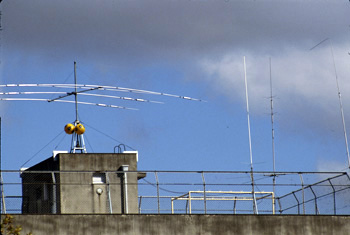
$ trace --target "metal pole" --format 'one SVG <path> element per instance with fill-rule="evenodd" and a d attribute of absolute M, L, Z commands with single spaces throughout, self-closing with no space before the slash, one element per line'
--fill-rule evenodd
<path fill-rule="evenodd" d="M 273 192 L 272 201 L 273 201 L 272 206 L 272 213 L 275 214 L 275 206 L 276 204 L 275 200 L 275 196 Z"/>
<path fill-rule="evenodd" d="M 110 185 L 109 175 L 107 171 L 105 174 L 106 174 L 106 180 L 107 186 L 106 184 L 107 190 L 107 195 L 108 197 L 109 209 L 111 215 L 113 213 L 112 202 L 111 198 Z"/>
<path fill-rule="evenodd" d="M 204 176 L 204 172 L 202 172 L 202 177 L 204 192 L 204 206 L 205 214 L 207 214 L 207 208 L 206 193 L 206 185 Z"/>
<path fill-rule="evenodd" d="M 189 203 L 187 199 L 186 201 L 186 215 L 188 212 L 188 203 Z"/>
<path fill-rule="evenodd" d="M 52 197 L 52 202 L 53 200 L 52 207 L 52 212 L 53 214 L 57 214 L 57 186 L 56 182 L 55 173 L 53 172 L 51 172 L 52 182 L 53 182 Z"/>
<path fill-rule="evenodd" d="M 254 214 L 258 214 L 257 206 L 256 201 L 255 193 L 254 188 L 255 187 L 254 184 L 253 165 L 252 150 L 251 138 L 250 123 L 249 111 L 248 92 L 247 78 L 246 71 L 246 64 L 245 57 L 243 57 L 244 63 L 244 76 L 245 82 L 246 100 L 246 108 L 247 112 L 248 130 L 249 144 L 250 156 L 250 164 L 251 172 L 252 190 L 253 204 L 253 208 Z"/>
<path fill-rule="evenodd" d="M 274 198 L 275 196 L 275 188 L 276 182 L 275 165 L 275 151 L 274 134 L 274 120 L 273 103 L 273 98 L 272 81 L 272 75 L 271 62 L 271 58 L 269 58 L 270 72 L 270 98 L 271 114 L 271 118 L 272 136 L 272 151 L 273 169 L 273 196 Z M 274 206 L 275 208 L 275 201 L 273 197 L 273 207 Z"/>
<path fill-rule="evenodd" d="M 333 203 L 334 211 L 334 215 L 336 215 L 336 200 L 335 189 L 331 181 L 330 180 L 329 178 L 328 180 L 332 188 L 333 192 Z"/>
<path fill-rule="evenodd" d="M 4 185 L 3 181 L 2 172 L 0 168 L 0 178 L 1 190 L 2 206 L 2 213 L 6 214 L 6 207 L 5 200 L 4 189 Z M 1 129 L 2 124 L 1 117 L 0 118 L 0 167 L 1 165 L 1 159 L 2 161 L 1 156 L 2 158 L 1 151 L 1 146 L 2 138 L 1 140 L 2 127 Z"/>
<path fill-rule="evenodd" d="M 191 198 L 191 192 L 190 190 L 188 196 L 189 194 L 189 214 L 193 213 L 192 212 Z"/>
<path fill-rule="evenodd" d="M 139 214 L 141 214 L 141 206 L 142 200 L 142 196 L 140 196 L 139 201 Z"/>
<path fill-rule="evenodd" d="M 302 174 L 299 173 L 300 178 L 302 186 L 302 197 L 303 211 L 304 216 L 305 214 L 305 201 L 304 186 Z"/>
<path fill-rule="evenodd" d="M 78 107 L 77 92 L 77 80 L 76 67 L 76 63 L 74 60 L 74 74 L 75 90 L 75 94 L 74 92 L 75 98 L 75 104 L 76 118 L 76 122 L 78 122 Z"/>
<path fill-rule="evenodd" d="M 236 208 L 237 196 L 235 196 L 234 203 L 234 214 L 236 214 Z"/>
<path fill-rule="evenodd" d="M 281 198 L 276 198 L 277 201 L 278 199 L 279 211 L 281 215 L 283 212 L 282 205 L 280 199 Z"/>
<path fill-rule="evenodd" d="M 160 214 L 160 205 L 159 190 L 159 184 L 157 172 L 155 172 L 156 183 L 157 189 L 157 200 L 158 210 L 158 214 Z"/>
<path fill-rule="evenodd" d="M 300 215 L 300 203 L 297 197 L 296 198 L 295 192 L 292 192 L 293 195 L 297 202 L 298 208 L 297 206 L 298 210 L 298 215 Z M 304 212 L 304 214 L 305 214 L 305 213 Z"/>
<path fill-rule="evenodd" d="M 2 172 L 0 176 L 1 178 L 1 182 L 0 180 L 1 186 L 1 192 L 2 196 L 1 194 L 2 200 L 2 213 L 5 214 L 6 214 L 6 206 L 5 201 L 4 188 L 3 183 Z"/>
<path fill-rule="evenodd" d="M 319 214 L 317 203 L 317 196 L 311 186 L 310 185 L 310 189 L 314 196 L 315 202 L 315 213 L 316 215 Z"/>
<path fill-rule="evenodd" d="M 123 165 L 122 167 L 123 171 L 124 185 L 125 193 L 124 191 L 125 199 L 125 213 L 128 214 L 128 202 L 129 198 L 128 197 L 128 182 L 127 171 L 129 170 L 129 166 L 127 165 Z"/>
<path fill-rule="evenodd" d="M 324 42 L 329 40 L 330 44 L 331 53 L 332 57 L 334 70 L 335 74 L 335 78 L 337 87 L 339 102 L 341 115 L 343 127 L 344 137 L 345 141 L 346 149 L 348 164 L 348 168 L 350 168 L 350 157 L 348 143 L 347 135 L 346 130 L 344 114 L 342 101 L 341 94 L 338 81 L 338 77 L 336 67 L 334 56 L 332 43 L 330 39 L 328 38 L 326 38 L 315 46 L 310 49 L 311 50 L 312 50 Z"/>
<path fill-rule="evenodd" d="M 332 56 L 334 69 L 335 73 L 335 76 L 337 88 L 338 93 L 339 101 L 340 108 L 342 121 L 343 127 L 344 137 L 345 141 L 346 149 L 348 164 L 348 168 L 350 168 L 350 159 L 348 143 L 347 135 L 346 130 L 345 119 L 344 114 L 342 101 L 341 94 L 338 81 L 338 77 L 336 68 L 334 56 L 332 43 L 330 40 L 331 50 Z"/>
<path fill-rule="evenodd" d="M 171 202 L 171 213 L 174 214 L 174 200 L 172 197 Z"/>

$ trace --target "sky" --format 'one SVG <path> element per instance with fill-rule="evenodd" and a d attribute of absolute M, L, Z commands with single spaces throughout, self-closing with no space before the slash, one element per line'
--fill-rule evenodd
<path fill-rule="evenodd" d="M 248 171 L 250 164 L 243 60 L 245 56 L 249 98 L 253 164 L 255 171 L 273 171 L 270 105 L 270 77 L 272 81 L 275 141 L 275 165 L 277 171 L 345 171 L 348 166 L 336 81 L 337 76 L 342 97 L 347 134 L 350 126 L 350 2 L 345 0 L 179 0 L 128 0 L 80 1 L 13 0 L 1 2 L 1 84 L 39 83 L 73 83 L 73 62 L 77 62 L 77 83 L 117 86 L 154 91 L 198 98 L 208 102 L 199 102 L 154 95 L 139 95 L 135 97 L 165 102 L 160 104 L 93 98 L 90 102 L 114 104 L 138 109 L 138 111 L 79 105 L 80 120 L 86 125 L 87 152 L 113 152 L 114 147 L 122 143 L 131 147 L 139 152 L 138 170 Z M 29 167 L 51 156 L 53 150 L 69 150 L 71 138 L 63 132 L 64 125 L 75 121 L 74 104 L 18 101 L 0 101 L 2 127 L 1 169 L 16 170 L 23 166 Z M 43 87 L 34 91 L 53 91 Z M 20 91 L 16 87 L 2 91 Z M 85 101 L 86 97 L 79 96 L 78 100 Z M 113 93 L 120 96 L 132 94 Z"/>

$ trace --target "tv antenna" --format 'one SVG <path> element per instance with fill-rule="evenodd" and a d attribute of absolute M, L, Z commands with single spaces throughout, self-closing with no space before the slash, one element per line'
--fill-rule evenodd
<path fill-rule="evenodd" d="M 51 102 L 75 103 L 75 121 L 66 125 L 64 129 L 67 134 L 72 134 L 71 148 L 69 152 L 74 153 L 78 152 L 83 153 L 87 153 L 84 138 L 85 128 L 79 119 L 78 108 L 78 104 L 91 105 L 97 106 L 130 110 L 137 110 L 139 109 L 122 106 L 110 104 L 78 101 L 78 95 L 81 96 L 100 97 L 112 99 L 119 99 L 125 101 L 163 104 L 163 102 L 148 99 L 123 96 L 119 96 L 108 94 L 91 93 L 92 91 L 109 92 L 109 93 L 120 92 L 128 93 L 136 95 L 149 95 L 164 96 L 174 98 L 178 98 L 186 100 L 205 102 L 204 100 L 183 96 L 166 93 L 144 90 L 123 87 L 113 86 L 77 84 L 77 80 L 76 63 L 74 60 L 74 84 L 6 84 L 0 85 L 0 88 L 4 88 L 31 89 L 31 91 L 14 91 L 0 92 L 0 101 L 43 101 L 53 103 Z M 44 89 L 60 88 L 71 91 L 32 91 L 37 88 L 46 88 Z M 59 96 L 55 98 L 28 98 L 27 95 L 45 96 L 54 94 Z M 68 100 L 64 98 L 74 96 L 74 100 Z M 6 98 L 6 96 L 17 96 L 14 98 Z M 26 94 L 25 98 L 19 97 Z"/>

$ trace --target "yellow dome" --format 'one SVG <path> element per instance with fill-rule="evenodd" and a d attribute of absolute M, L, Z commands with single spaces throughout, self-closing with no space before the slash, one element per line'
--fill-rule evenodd
<path fill-rule="evenodd" d="M 76 134 L 80 135 L 84 133 L 85 131 L 85 127 L 81 124 L 79 122 L 75 128 L 75 130 Z"/>
<path fill-rule="evenodd" d="M 72 134 L 74 132 L 75 128 L 76 127 L 72 124 L 71 123 L 67 124 L 64 128 L 64 129 L 67 134 Z"/>

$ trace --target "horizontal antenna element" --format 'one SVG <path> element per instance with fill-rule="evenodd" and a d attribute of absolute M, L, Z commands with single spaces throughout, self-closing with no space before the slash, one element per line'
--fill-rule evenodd
<path fill-rule="evenodd" d="M 42 87 L 55 88 L 76 89 L 74 88 L 85 89 L 98 90 L 105 91 L 124 92 L 128 92 L 132 93 L 141 94 L 156 95 L 165 96 L 182 99 L 195 101 L 206 102 L 205 100 L 190 97 L 177 95 L 166 93 L 152 91 L 144 90 L 129 88 L 113 86 L 90 85 L 82 84 L 76 84 L 78 85 L 72 84 L 2 84 L 0 87 Z M 76 93 L 79 93 L 83 91 L 80 91 Z M 69 92 L 73 94 L 75 93 L 73 92 Z M 85 90 L 88 91 L 90 90 Z"/>
<path fill-rule="evenodd" d="M 80 84 L 74 85 L 76 84 L 0 84 L 0 88 L 28 88 L 26 89 L 34 88 L 32 89 L 40 88 L 60 88 L 65 91 L 14 91 L 0 92 L 0 101 L 39 101 L 54 102 L 71 103 L 75 103 L 76 101 L 69 100 L 63 99 L 69 97 L 78 95 L 88 97 L 96 97 L 112 99 L 118 99 L 127 101 L 131 101 L 149 103 L 164 104 L 164 102 L 141 98 L 135 98 L 131 97 L 110 95 L 104 94 L 90 93 L 91 91 L 108 92 L 126 92 L 143 95 L 150 95 L 163 96 L 182 99 L 192 101 L 196 101 L 205 102 L 204 100 L 193 98 L 187 96 L 183 96 L 165 93 L 143 90 L 121 87 L 112 86 L 90 85 Z M 107 107 L 131 110 L 137 110 L 139 109 L 126 107 L 118 105 L 108 104 L 102 103 L 88 102 L 78 101 L 77 104 L 93 105 L 103 107 Z M 55 98 L 39 98 L 47 95 L 56 95 L 60 95 Z M 41 97 L 35 98 L 27 97 L 35 95 L 39 96 Z M 19 96 L 15 98 L 8 98 L 5 96 Z M 77 89 L 83 89 L 81 90 L 74 91 Z"/>

